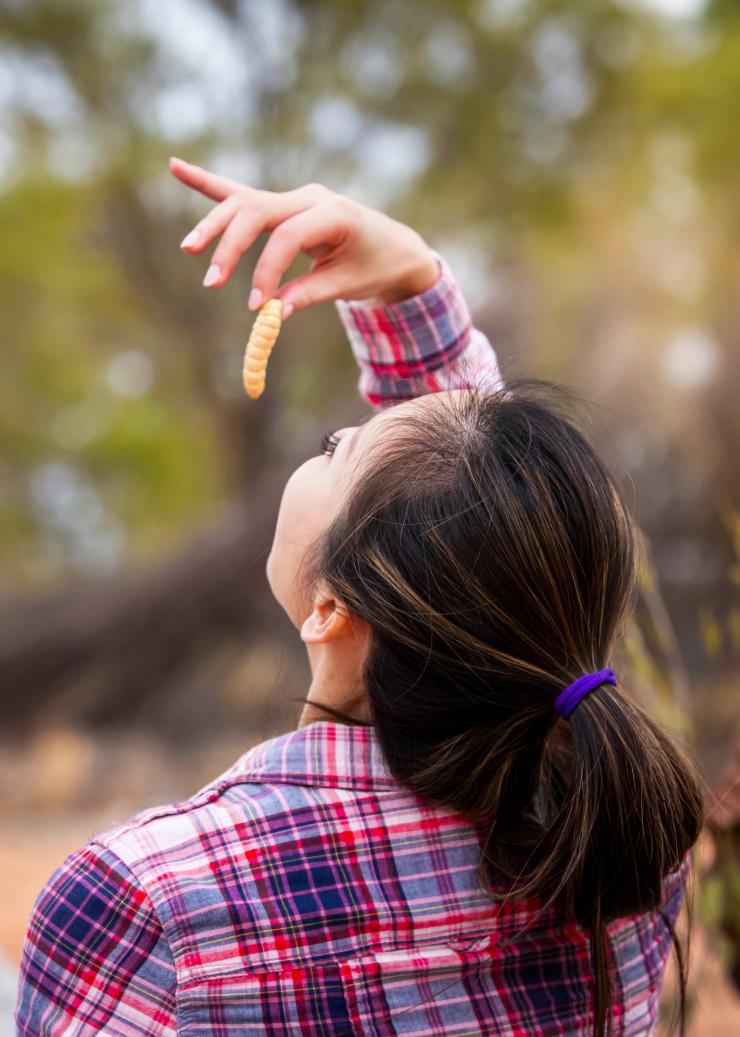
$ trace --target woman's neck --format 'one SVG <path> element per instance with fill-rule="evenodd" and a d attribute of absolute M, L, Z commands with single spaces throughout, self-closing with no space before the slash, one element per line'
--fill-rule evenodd
<path fill-rule="evenodd" d="M 304 707 L 297 728 L 302 727 L 317 720 L 326 719 L 329 715 L 312 702 L 325 704 L 359 719 L 369 721 L 368 705 L 362 685 L 362 667 L 364 663 L 364 651 L 361 646 L 349 643 L 332 641 L 324 644 L 310 644 L 306 646 L 312 678 L 308 694 L 308 701 Z"/>

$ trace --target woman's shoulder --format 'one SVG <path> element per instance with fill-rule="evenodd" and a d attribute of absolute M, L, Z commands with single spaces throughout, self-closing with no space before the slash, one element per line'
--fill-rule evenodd
<path fill-rule="evenodd" d="M 252 760 L 277 739 L 270 739 L 252 746 L 223 771 L 185 798 L 157 804 L 141 809 L 125 820 L 116 821 L 92 837 L 91 844 L 106 848 L 116 854 L 138 875 L 149 858 L 162 858 L 163 854 L 181 852 L 189 846 L 203 850 L 203 831 L 229 823 L 233 809 L 225 794 L 236 785 L 243 784 Z"/>
<path fill-rule="evenodd" d="M 343 725 L 325 722 L 287 731 L 253 744 L 222 772 L 185 798 L 150 806 L 94 835 L 93 842 L 114 852 L 147 885 L 156 884 L 157 875 L 169 857 L 177 856 L 179 870 L 208 869 L 210 859 L 223 855 L 225 845 L 235 839 L 241 847 L 249 846 L 251 833 L 258 832 L 262 845 L 283 814 L 294 811 L 310 822 L 310 812 L 303 809 L 316 799 L 333 797 L 336 787 L 354 787 L 367 791 L 376 786 L 385 788 L 396 784 L 385 769 L 372 735 L 363 729 L 351 730 Z"/>
<path fill-rule="evenodd" d="M 680 865 L 663 880 L 663 897 L 659 911 L 668 916 L 670 923 L 674 925 L 680 913 L 692 874 L 692 868 L 694 853 L 693 847 L 686 851 Z"/>
<path fill-rule="evenodd" d="M 49 877 L 33 903 L 22 953 L 14 1015 L 18 1034 L 57 1032 L 79 1033 L 84 1020 L 97 1019 L 100 1028 L 118 1033 L 139 1031 L 144 1017 L 158 1020 L 158 1034 L 175 1033 L 175 966 L 169 943 L 152 902 L 135 875 L 115 852 L 92 840 L 70 853 Z"/>
<path fill-rule="evenodd" d="M 613 938 L 622 939 L 648 928 L 652 929 L 658 926 L 661 933 L 669 937 L 666 922 L 674 927 L 683 907 L 691 875 L 694 849 L 690 848 L 685 854 L 679 866 L 667 875 L 662 882 L 662 894 L 659 904 L 652 910 L 622 917 L 610 922 L 607 927 Z"/>

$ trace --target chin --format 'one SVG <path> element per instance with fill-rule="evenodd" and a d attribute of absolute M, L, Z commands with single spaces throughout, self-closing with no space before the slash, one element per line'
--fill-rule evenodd
<path fill-rule="evenodd" d="M 295 626 L 296 624 L 295 617 L 293 616 L 289 607 L 283 597 L 279 592 L 279 588 L 277 587 L 274 579 L 274 575 L 272 571 L 272 551 L 268 556 L 266 563 L 265 570 L 267 581 L 274 599 L 286 613 Z"/>
<path fill-rule="evenodd" d="M 271 573 L 272 549 L 271 549 L 266 561 L 265 570 L 266 578 L 271 591 L 274 597 L 277 597 L 274 586 Z"/>

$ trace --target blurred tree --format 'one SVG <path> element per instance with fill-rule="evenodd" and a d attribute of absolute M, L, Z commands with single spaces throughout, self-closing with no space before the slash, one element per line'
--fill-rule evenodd
<path fill-rule="evenodd" d="M 41 702 L 77 685 L 86 717 L 121 721 L 128 698 L 155 684 L 164 701 L 176 699 L 184 668 L 204 665 L 207 653 L 259 632 L 250 618 L 275 614 L 261 570 L 246 585 L 240 567 L 224 574 L 224 539 L 240 560 L 266 557 L 280 484 L 324 429 L 329 406 L 346 422 L 357 414 L 356 372 L 329 306 L 289 324 L 271 361 L 271 391 L 255 407 L 242 394 L 238 369 L 249 319 L 244 306 L 254 248 L 234 283 L 214 296 L 201 289 L 193 263 L 176 245 L 207 206 L 168 176 L 165 159 L 171 151 L 273 190 L 319 179 L 412 223 L 451 260 L 507 366 L 565 379 L 603 400 L 589 431 L 619 468 L 627 466 L 637 490 L 636 512 L 653 542 L 655 564 L 691 674 L 728 668 L 730 638 L 709 663 L 696 621 L 710 599 L 723 630 L 732 611 L 727 520 L 737 501 L 737 302 L 728 286 L 736 275 L 738 139 L 732 131 L 740 73 L 740 29 L 731 4 L 713 3 L 704 18 L 672 23 L 612 0 L 432 0 L 424 5 L 377 2 L 140 2 L 28 0 L 5 11 L 2 29 L 4 135 L 0 147 L 5 179 L 0 208 L 5 233 L 0 294 L 7 348 L 0 389 L 4 500 L 0 514 L 0 558 L 6 578 L 0 673 L 6 719 L 36 716 Z M 143 650 L 137 618 L 151 615 L 154 606 L 178 620 Z M 22 594 L 36 617 L 21 636 L 17 600 Z M 136 676 L 119 664 L 137 631 Z M 213 615 L 230 617 L 206 643 L 198 635 Z M 183 586 L 197 606 L 176 609 Z M 119 594 L 123 566 L 132 582 Z M 190 546 L 200 532 L 209 548 Z"/>

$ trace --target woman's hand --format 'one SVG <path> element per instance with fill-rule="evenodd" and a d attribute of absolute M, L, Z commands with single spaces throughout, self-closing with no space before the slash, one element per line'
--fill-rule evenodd
<path fill-rule="evenodd" d="M 170 170 L 180 181 L 219 202 L 184 239 L 180 247 L 197 254 L 221 234 L 203 285 L 220 287 L 228 281 L 239 259 L 263 231 L 271 231 L 254 271 L 249 307 L 255 309 L 275 295 L 283 300 L 283 317 L 317 303 L 341 298 L 358 299 L 377 297 L 387 304 L 415 295 L 434 285 L 439 276 L 439 266 L 429 247 L 413 229 L 379 212 L 314 182 L 287 192 L 272 192 L 252 188 L 176 158 L 170 158 Z M 305 252 L 314 260 L 309 272 L 278 287 L 282 276 L 299 253 Z"/>

